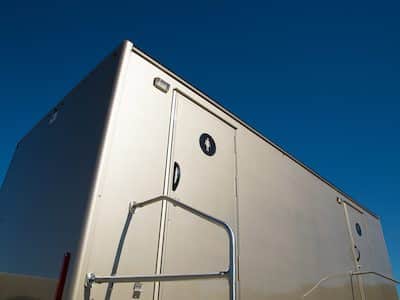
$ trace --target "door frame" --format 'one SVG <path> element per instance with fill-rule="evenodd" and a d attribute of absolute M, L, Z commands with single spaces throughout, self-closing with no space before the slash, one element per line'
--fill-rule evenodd
<path fill-rule="evenodd" d="M 199 107 L 212 115 L 233 129 L 234 131 L 233 137 L 234 141 L 234 168 L 235 172 L 234 177 L 234 193 L 235 197 L 234 202 L 234 228 L 236 239 L 236 252 L 237 256 L 236 259 L 237 271 L 239 274 L 239 232 L 238 223 L 239 217 L 238 206 L 238 178 L 237 155 L 237 128 L 226 120 L 206 107 L 178 88 L 174 88 L 172 91 L 172 97 L 170 113 L 170 118 L 168 134 L 168 141 L 164 179 L 163 194 L 168 195 L 170 191 L 171 180 L 171 176 L 173 173 L 173 152 L 177 118 L 176 116 L 178 103 L 177 96 L 179 94 Z M 168 212 L 167 213 L 168 204 L 164 199 L 162 202 L 161 216 L 158 247 L 157 252 L 155 274 L 161 274 L 162 272 L 165 250 L 167 220 Z M 160 296 L 160 283 L 155 282 L 153 292 L 153 300 L 158 300 Z M 239 282 L 237 282 L 237 292 L 238 300 L 240 299 L 239 290 Z M 216 106 L 215 109 L 219 109 Z"/>
<path fill-rule="evenodd" d="M 348 201 L 343 201 L 343 204 L 345 215 L 347 225 L 347 229 L 349 236 L 351 245 L 351 249 L 353 258 L 354 270 L 351 271 L 359 271 L 361 267 L 357 258 L 359 254 L 356 250 L 360 251 L 355 241 L 353 234 L 353 224 L 352 224 L 349 211 L 350 209 L 360 214 L 362 220 L 364 217 L 364 212 L 360 209 L 350 203 L 346 202 Z M 364 284 L 363 280 L 361 276 L 357 276 L 356 278 L 357 278 L 356 282 L 358 283 L 358 288 L 361 296 L 361 300 L 366 300 L 366 297 L 364 288 Z M 351 282 L 350 282 L 353 288 L 354 288 L 353 282 L 353 276 L 351 276 Z"/>

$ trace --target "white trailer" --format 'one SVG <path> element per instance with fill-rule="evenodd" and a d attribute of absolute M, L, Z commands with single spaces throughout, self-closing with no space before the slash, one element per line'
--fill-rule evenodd
<path fill-rule="evenodd" d="M 0 299 L 62 299 L 223 300 L 292 300 L 296 299 L 397 300 L 397 294 L 379 218 L 201 92 L 126 41 L 120 46 L 80 83 L 20 141 L 1 189 L 0 200 L 4 208 L 0 212 Z"/>

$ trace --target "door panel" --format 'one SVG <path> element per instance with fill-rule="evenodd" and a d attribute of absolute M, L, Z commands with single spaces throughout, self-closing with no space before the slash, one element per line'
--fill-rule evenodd
<path fill-rule="evenodd" d="M 181 94 L 175 93 L 176 104 L 175 127 L 173 140 L 171 164 L 169 195 L 193 207 L 225 221 L 235 228 L 235 179 L 236 175 L 235 158 L 235 129 Z M 228 240 L 225 231 L 176 207 L 168 206 L 164 253 L 163 260 L 163 273 L 190 273 L 220 271 L 228 268 Z M 228 299 L 228 282 L 224 279 L 166 283 L 161 284 L 161 299 Z"/>
<path fill-rule="evenodd" d="M 346 204 L 345 204 L 347 212 L 349 230 L 353 244 L 353 252 L 354 256 L 355 266 L 358 270 L 365 270 L 365 265 L 367 262 L 368 248 L 366 232 L 366 228 L 363 221 L 363 214 L 356 209 Z"/>
<path fill-rule="evenodd" d="M 361 272 L 377 272 L 391 276 L 390 272 L 382 271 L 382 259 L 374 249 L 377 247 L 373 244 L 374 240 L 374 232 L 376 229 L 373 224 L 368 222 L 368 216 L 364 215 L 362 212 L 346 203 L 345 202 L 345 207 L 349 231 L 352 244 L 355 266 L 354 270 Z M 396 292 L 392 282 L 373 274 L 366 274 L 368 275 L 356 276 L 353 277 L 354 288 L 359 290 L 360 294 L 356 299 L 368 300 L 397 299 Z M 384 244 L 381 240 L 379 243 Z M 377 260 L 380 263 L 376 264 Z"/>
<path fill-rule="evenodd" d="M 367 234 L 367 230 L 366 225 L 364 221 L 364 216 L 362 212 L 346 203 L 344 205 L 347 219 L 348 227 L 349 232 L 352 245 L 351 245 L 353 253 L 354 263 L 354 271 L 368 271 L 369 250 L 368 245 Z M 363 276 L 353 276 L 353 283 L 356 289 L 359 289 L 360 299 L 365 300 L 366 298 L 364 280 Z"/>

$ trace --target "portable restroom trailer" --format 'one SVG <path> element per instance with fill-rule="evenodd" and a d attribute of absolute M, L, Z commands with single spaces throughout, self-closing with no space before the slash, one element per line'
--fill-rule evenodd
<path fill-rule="evenodd" d="M 121 299 L 164 300 L 195 299 L 290 300 L 295 299 L 396 300 L 397 294 L 379 218 L 216 103 L 128 42 L 124 42 L 78 85 L 20 141 L 1 189 L 0 233 L 2 240 L 0 251 L 0 299 Z"/>

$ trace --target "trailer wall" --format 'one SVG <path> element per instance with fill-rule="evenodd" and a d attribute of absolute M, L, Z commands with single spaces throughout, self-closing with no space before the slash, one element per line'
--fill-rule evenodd
<path fill-rule="evenodd" d="M 82 226 L 85 222 L 85 214 L 96 171 L 99 151 L 101 144 L 112 92 L 119 64 L 118 56 L 110 55 L 33 128 L 18 144 L 11 164 L 0 191 L 0 235 L 2 239 L 0 252 L 0 299 L 53 299 L 65 252 L 71 252 L 71 270 L 79 251 L 78 245 L 81 235 Z"/>
<path fill-rule="evenodd" d="M 80 299 L 82 295 L 82 283 L 87 272 L 94 272 L 99 275 L 117 274 L 124 275 L 204 271 L 215 265 L 215 272 L 228 260 L 223 254 L 225 242 L 215 242 L 214 232 L 176 213 L 173 207 L 159 205 L 136 213 L 132 222 L 127 219 L 129 201 L 142 201 L 163 194 L 169 194 L 204 211 L 221 217 L 233 227 L 238 238 L 239 294 L 241 299 L 300 299 L 322 278 L 329 277 L 306 299 L 362 299 L 358 280 L 351 280 L 349 272 L 355 269 L 354 253 L 343 203 L 350 203 L 365 215 L 369 235 L 374 236 L 368 242 L 368 261 L 375 270 L 390 274 L 390 266 L 378 219 L 323 181 L 267 140 L 261 138 L 237 119 L 144 54 L 134 49 L 127 56 L 118 95 L 115 100 L 110 126 L 105 138 L 108 142 L 102 158 L 90 214 L 95 216 L 87 227 L 88 235 L 82 255 L 82 263 L 72 291 L 73 299 Z M 207 197 L 199 197 L 198 187 L 191 183 L 192 195 L 186 187 L 184 192 L 171 190 L 174 159 L 176 155 L 178 128 L 184 122 L 188 133 L 198 120 L 194 114 L 192 125 L 178 114 L 183 102 L 209 114 L 227 124 L 234 130 L 235 145 L 232 150 L 235 156 L 231 205 L 224 212 L 217 209 L 212 195 L 221 193 L 215 185 L 208 185 L 204 175 L 197 179 Z M 188 283 L 164 283 L 160 285 L 144 284 L 139 299 L 152 299 L 155 295 L 161 299 L 187 299 L 189 294 L 193 298 L 221 299 L 226 296 L 227 284 L 207 281 Z M 364 290 L 370 299 L 397 299 L 392 285 L 375 278 L 363 280 Z M 100 298 L 112 295 L 115 299 L 124 298 L 132 294 L 133 285 L 95 286 L 93 295 Z M 170 89 L 165 94 L 153 86 L 154 78 L 161 78 L 170 84 Z M 173 249 L 173 259 L 169 258 L 171 238 L 180 246 Z M 195 173 L 184 168 L 182 176 Z M 201 253 L 191 256 L 196 249 L 202 249 Z M 192 168 L 200 170 L 202 165 L 196 166 L 194 161 Z"/>

